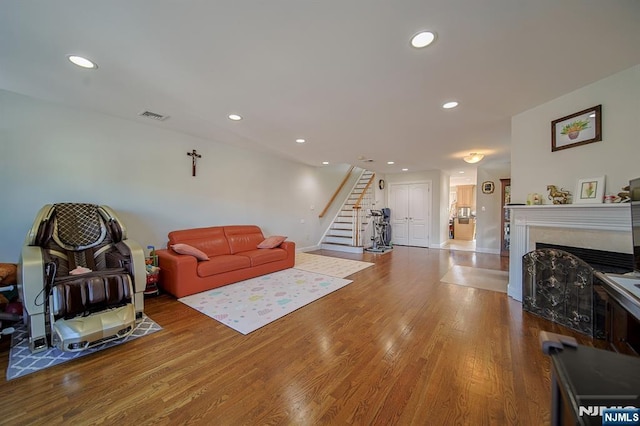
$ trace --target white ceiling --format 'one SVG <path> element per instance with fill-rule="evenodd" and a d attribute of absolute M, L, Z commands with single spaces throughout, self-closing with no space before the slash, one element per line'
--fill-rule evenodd
<path fill-rule="evenodd" d="M 636 0 L 272 0 L 198 1 L 140 0 L 91 1 L 87 0 L 0 0 L 0 89 L 133 120 L 219 142 L 269 151 L 313 166 L 325 161 L 360 165 L 384 173 L 441 169 L 454 174 L 464 165 L 460 157 L 472 152 L 484 152 L 486 165 L 509 163 L 510 117 L 607 76 L 640 63 L 640 1 Z M 409 46 L 410 36 L 426 28 L 439 34 L 434 45 L 420 51 Z M 68 54 L 82 54 L 98 63 L 98 70 L 79 69 L 65 59 Z M 136 115 L 145 110 L 171 116 L 159 123 Z M 461 105 L 454 110 L 442 110 L 442 103 L 456 99 Z M 229 113 L 240 113 L 245 119 L 235 123 L 226 118 Z M 307 144 L 295 144 L 295 138 L 306 138 Z M 375 160 L 361 165 L 360 158 Z"/>

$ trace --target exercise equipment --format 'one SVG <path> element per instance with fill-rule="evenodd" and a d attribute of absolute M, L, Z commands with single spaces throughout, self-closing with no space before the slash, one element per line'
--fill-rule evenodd
<path fill-rule="evenodd" d="M 364 251 L 381 253 L 393 249 L 390 245 L 391 230 L 389 221 L 390 213 L 390 209 L 386 208 L 379 210 L 368 210 L 368 216 L 371 217 L 371 221 L 373 228 L 373 233 L 371 238 L 372 242 L 372 246 L 366 249 Z"/>

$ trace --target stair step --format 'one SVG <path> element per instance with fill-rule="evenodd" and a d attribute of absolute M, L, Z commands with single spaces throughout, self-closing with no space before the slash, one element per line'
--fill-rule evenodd
<path fill-rule="evenodd" d="M 335 244 L 330 244 L 325 243 L 321 244 L 321 249 L 345 252 L 354 253 L 363 253 L 364 249 L 363 247 L 356 247 L 347 245 Z"/>
<path fill-rule="evenodd" d="M 346 237 L 342 236 L 331 236 L 327 235 L 324 240 L 323 243 L 334 243 L 350 245 L 352 244 L 352 240 L 351 236 Z"/>
<path fill-rule="evenodd" d="M 352 238 L 353 230 L 351 229 L 337 229 L 331 228 L 330 233 L 325 236 L 328 237 L 347 237 L 351 239 Z"/>
<path fill-rule="evenodd" d="M 331 226 L 330 230 L 352 230 L 353 228 L 353 224 L 351 223 L 335 223 Z"/>

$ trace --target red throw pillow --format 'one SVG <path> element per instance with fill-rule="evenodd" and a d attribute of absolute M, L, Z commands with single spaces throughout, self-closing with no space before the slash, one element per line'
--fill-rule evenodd
<path fill-rule="evenodd" d="M 207 254 L 196 248 L 186 244 L 180 243 L 171 245 L 171 249 L 180 254 L 191 255 L 202 261 L 210 259 Z"/>
<path fill-rule="evenodd" d="M 257 247 L 262 249 L 263 248 L 274 248 L 278 246 L 284 241 L 285 241 L 287 237 L 285 236 L 270 236 L 260 243 Z"/>

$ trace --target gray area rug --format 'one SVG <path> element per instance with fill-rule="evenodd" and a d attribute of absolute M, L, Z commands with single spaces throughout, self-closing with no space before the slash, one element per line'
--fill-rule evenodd
<path fill-rule="evenodd" d="M 469 287 L 506 293 L 508 282 L 508 271 L 494 270 L 456 265 L 455 265 L 439 280 L 446 283 Z"/>
<path fill-rule="evenodd" d="M 56 348 L 50 348 L 44 351 L 34 354 L 29 350 L 28 343 L 28 333 L 25 325 L 20 326 L 12 335 L 9 364 L 7 369 L 6 376 L 7 381 L 33 373 L 43 369 L 75 359 L 118 345 L 128 342 L 163 329 L 157 324 L 143 313 L 143 319 L 137 325 L 133 333 L 121 340 L 108 342 L 80 352 L 65 352 L 61 351 Z"/>

